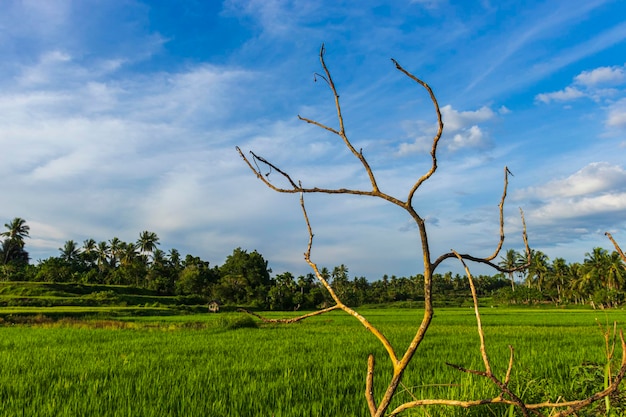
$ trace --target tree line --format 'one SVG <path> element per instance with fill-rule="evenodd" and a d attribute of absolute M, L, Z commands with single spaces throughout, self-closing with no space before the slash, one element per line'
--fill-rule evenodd
<path fill-rule="evenodd" d="M 70 239 L 59 250 L 59 255 L 30 264 L 25 244 L 31 230 L 24 219 L 16 218 L 5 224 L 6 231 L 0 233 L 0 279 L 14 281 L 67 282 L 93 284 L 124 285 L 150 289 L 165 295 L 199 296 L 229 304 L 277 310 L 310 309 L 330 304 L 331 300 L 325 288 L 319 284 L 312 273 L 298 276 L 286 272 L 274 275 L 263 256 L 255 250 L 250 252 L 241 248 L 234 249 L 221 266 L 214 266 L 199 257 L 190 255 L 183 256 L 175 248 L 166 252 L 158 248 L 160 240 L 156 233 L 143 230 L 135 242 L 125 242 L 116 237 L 106 241 L 86 240 L 81 245 Z M 479 295 L 493 297 L 497 302 L 526 304 L 546 302 L 557 304 L 590 304 L 594 306 L 617 306 L 626 303 L 626 266 L 616 251 L 610 252 L 602 248 L 596 248 L 586 254 L 583 263 L 567 263 L 562 257 L 551 260 L 542 251 L 531 251 L 530 263 L 526 255 L 510 249 L 500 259 L 500 266 L 510 270 L 525 264 L 529 266 L 512 274 L 481 275 L 473 278 Z M 409 277 L 384 276 L 380 279 L 372 281 L 364 277 L 350 277 L 348 266 L 320 269 L 337 294 L 349 305 L 356 305 L 397 302 L 418 302 L 423 300 L 423 275 L 419 274 Z M 433 292 L 441 302 L 461 304 L 469 299 L 470 286 L 467 276 L 448 273 L 433 276 Z"/>

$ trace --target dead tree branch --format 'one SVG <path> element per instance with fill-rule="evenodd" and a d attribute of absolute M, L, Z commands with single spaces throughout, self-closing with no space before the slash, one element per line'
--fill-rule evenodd
<path fill-rule="evenodd" d="M 310 317 L 323 314 L 331 311 L 339 309 L 339 306 L 335 305 L 334 306 L 320 310 L 319 310 L 293 318 L 271 319 L 260 315 L 254 312 L 243 308 L 239 308 L 238 311 L 248 313 L 246 314 L 252 315 L 258 318 L 265 323 L 272 323 L 289 324 L 298 322 Z"/>
<path fill-rule="evenodd" d="M 374 390 L 375 362 L 373 354 L 368 357 L 365 395 L 371 417 L 382 417 L 386 414 L 401 382 L 404 372 L 424 338 L 433 317 L 432 283 L 434 271 L 446 259 L 457 258 L 463 265 L 470 282 L 480 340 L 480 349 L 485 371 L 469 370 L 457 365 L 450 365 L 460 371 L 484 377 L 497 386 L 501 393 L 496 398 L 473 400 L 425 399 L 408 402 L 397 407 L 389 415 L 393 416 L 407 409 L 427 405 L 457 406 L 466 408 L 486 404 L 502 404 L 515 405 L 526 417 L 531 413 L 540 415 L 539 408 L 570 407 L 556 415 L 561 416 L 569 415 L 591 403 L 616 391 L 626 371 L 626 350 L 623 337 L 620 332 L 623 352 L 622 366 L 609 387 L 584 400 L 560 403 L 525 404 L 509 387 L 514 360 L 514 350 L 510 346 L 510 358 L 503 382 L 494 375 L 487 353 L 474 283 L 465 260 L 488 265 L 499 272 L 512 272 L 526 268 L 528 264 L 511 269 L 504 269 L 493 262 L 501 250 L 505 239 L 504 226 L 504 205 L 507 194 L 509 169 L 504 167 L 504 186 L 499 205 L 499 239 L 492 254 L 485 257 L 459 253 L 453 250 L 440 256 L 432 261 L 425 219 L 412 207 L 416 191 L 437 171 L 437 148 L 442 136 L 444 126 L 438 101 L 430 86 L 403 68 L 396 60 L 391 59 L 397 70 L 426 90 L 434 107 L 437 126 L 430 153 L 431 167 L 411 186 L 405 200 L 383 192 L 378 186 L 375 174 L 361 150 L 357 151 L 346 132 L 338 91 L 324 58 L 325 50 L 323 44 L 318 55 L 324 73 L 315 75 L 324 80 L 333 94 L 338 127 L 333 127 L 299 115 L 299 119 L 339 137 L 348 150 L 359 160 L 369 180 L 371 189 L 305 187 L 288 173 L 261 156 L 251 152 L 249 157 L 237 146 L 237 152 L 257 178 L 271 189 L 281 193 L 300 193 L 300 204 L 309 237 L 304 259 L 314 272 L 316 277 L 335 302 L 334 306 L 295 318 L 285 319 L 266 319 L 255 313 L 249 312 L 264 321 L 279 323 L 291 323 L 339 309 L 352 316 L 377 338 L 383 346 L 392 365 L 392 374 L 384 392 L 377 402 Z M 405 210 L 417 226 L 421 243 L 424 283 L 424 312 L 416 332 L 406 350 L 400 355 L 385 336 L 362 315 L 345 304 L 335 292 L 311 257 L 314 235 L 303 198 L 306 193 L 342 194 L 367 196 L 380 198 Z M 524 214 L 520 209 L 523 228 L 522 236 L 529 264 L 531 255 L 528 242 Z M 271 172 L 278 173 L 287 186 L 277 186 L 269 180 Z M 265 175 L 262 168 L 269 170 Z"/>
<path fill-rule="evenodd" d="M 623 261 L 626 262 L 626 256 L 619 245 L 617 243 L 609 232 L 606 232 L 605 234 L 613 244 L 616 250 L 619 254 Z"/>

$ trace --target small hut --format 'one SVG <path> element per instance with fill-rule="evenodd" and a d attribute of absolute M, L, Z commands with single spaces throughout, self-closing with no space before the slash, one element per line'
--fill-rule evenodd
<path fill-rule="evenodd" d="M 220 304 L 221 303 L 217 300 L 211 300 L 208 304 L 208 310 L 213 313 L 215 313 L 219 312 Z"/>

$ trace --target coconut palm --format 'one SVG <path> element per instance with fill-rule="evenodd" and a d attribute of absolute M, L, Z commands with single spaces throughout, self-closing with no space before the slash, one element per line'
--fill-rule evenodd
<path fill-rule="evenodd" d="M 113 268 L 117 267 L 119 259 L 120 251 L 121 247 L 123 243 L 118 237 L 114 237 L 109 240 L 109 263 Z"/>
<path fill-rule="evenodd" d="M 171 266 L 178 270 L 180 268 L 181 264 L 181 257 L 180 253 L 177 249 L 173 248 L 171 249 L 170 249 L 168 253 L 169 263 Z"/>
<path fill-rule="evenodd" d="M 0 252 L 2 256 L 0 260 L 4 265 L 12 261 L 23 262 L 27 263 L 29 258 L 28 254 L 24 249 L 25 243 L 24 239 L 29 236 L 29 227 L 24 219 L 17 217 L 10 222 L 4 225 L 7 229 L 7 231 L 0 233 L 5 238 L 2 242 Z"/>
<path fill-rule="evenodd" d="M 591 253 L 586 253 L 583 265 L 584 274 L 587 280 L 591 282 L 594 287 L 597 287 L 601 285 L 607 285 L 607 278 L 610 262 L 610 257 L 608 253 L 605 249 L 596 246 Z"/>
<path fill-rule="evenodd" d="M 513 291 L 515 290 L 514 271 L 517 268 L 521 265 L 522 257 L 518 252 L 513 249 L 506 250 L 505 256 L 502 256 L 499 265 L 502 268 L 506 270 L 508 275 L 511 282 L 511 287 Z"/>
<path fill-rule="evenodd" d="M 5 223 L 4 225 L 7 229 L 7 231 L 0 233 L 0 237 L 1 236 L 5 237 L 17 243 L 21 249 L 24 247 L 24 238 L 29 237 L 29 227 L 24 219 L 16 217 L 9 223 Z"/>
<path fill-rule="evenodd" d="M 558 257 L 553 260 L 549 272 L 549 283 L 551 287 L 556 289 L 557 293 L 557 302 L 561 302 L 564 292 L 567 287 L 571 286 L 572 282 L 572 277 L 570 273 L 570 268 L 565 259 Z"/>
<path fill-rule="evenodd" d="M 609 256 L 606 273 L 606 280 L 607 286 L 611 289 L 615 290 L 624 289 L 626 281 L 626 265 L 623 261 L 619 253 L 614 250 Z"/>
<path fill-rule="evenodd" d="M 83 241 L 81 256 L 84 262 L 91 267 L 93 266 L 97 258 L 97 242 L 92 238 Z"/>
<path fill-rule="evenodd" d="M 136 258 L 137 260 L 137 245 L 133 243 L 128 243 L 122 242 L 119 249 L 120 259 L 120 264 L 124 266 L 131 265 Z"/>
<path fill-rule="evenodd" d="M 585 272 L 585 265 L 578 263 L 574 263 L 569 266 L 571 279 L 570 290 L 570 297 L 574 299 L 577 302 L 584 303 L 586 299 L 590 296 L 593 291 L 593 283 L 590 277 L 590 275 Z"/>
<path fill-rule="evenodd" d="M 540 292 L 547 277 L 549 270 L 549 257 L 539 250 L 531 250 L 531 259 L 528 267 L 526 279 L 526 284 L 529 288 L 535 286 Z"/>
<path fill-rule="evenodd" d="M 153 264 L 156 266 L 163 266 L 165 263 L 166 259 L 166 255 L 164 251 L 160 249 L 155 249 L 153 252 Z"/>
<path fill-rule="evenodd" d="M 79 257 L 80 251 L 76 244 L 73 240 L 69 240 L 65 242 L 65 243 L 63 248 L 58 248 L 61 252 L 60 258 L 68 262 L 75 262 Z"/>
<path fill-rule="evenodd" d="M 108 260 L 110 249 L 106 241 L 102 241 L 98 243 L 96 251 L 97 255 L 97 262 L 98 266 L 101 271 L 105 269 L 108 264 Z"/>
<path fill-rule="evenodd" d="M 144 231 L 140 233 L 140 236 L 137 242 L 139 249 L 142 253 L 153 253 L 159 243 L 159 239 L 156 233 L 148 231 Z"/>

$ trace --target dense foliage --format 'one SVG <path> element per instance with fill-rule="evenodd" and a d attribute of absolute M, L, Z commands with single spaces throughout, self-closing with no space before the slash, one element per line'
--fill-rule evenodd
<path fill-rule="evenodd" d="M 25 248 L 25 240 L 29 235 L 29 227 L 23 219 L 17 218 L 5 225 L 7 230 L 0 234 L 4 238 L 0 247 L 0 279 L 7 281 L 29 281 L 90 284 L 123 285 L 152 290 L 164 295 L 199 296 L 226 304 L 247 306 L 276 310 L 310 309 L 326 305 L 331 301 L 326 291 L 316 280 L 313 274 L 294 276 L 290 271 L 273 275 L 268 263 L 260 253 L 236 248 L 221 266 L 211 266 L 209 262 L 189 254 L 184 257 L 175 248 L 165 252 L 158 248 L 159 239 L 155 232 L 143 231 L 136 242 L 124 242 L 115 237 L 107 241 L 85 240 L 81 246 L 72 240 L 66 241 L 58 256 L 38 261 L 35 265 L 29 264 L 29 256 Z M 474 277 L 479 296 L 490 296 L 500 303 L 528 304 L 547 302 L 557 304 L 590 304 L 596 307 L 609 307 L 626 304 L 626 267 L 618 253 L 595 247 L 585 258 L 584 262 L 569 264 L 562 258 L 551 260 L 541 251 L 532 251 L 530 264 L 525 255 L 509 249 L 502 257 L 500 264 L 503 268 L 512 269 L 521 265 L 530 265 L 516 273 Z M 342 300 L 351 306 L 395 302 L 418 302 L 423 300 L 423 274 L 408 277 L 384 276 L 378 280 L 370 280 L 365 277 L 349 277 L 348 266 L 340 265 L 331 269 L 323 268 L 322 272 Z M 462 305 L 469 302 L 469 282 L 467 277 L 449 273 L 434 275 L 433 286 L 435 300 L 450 305 Z"/>

